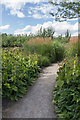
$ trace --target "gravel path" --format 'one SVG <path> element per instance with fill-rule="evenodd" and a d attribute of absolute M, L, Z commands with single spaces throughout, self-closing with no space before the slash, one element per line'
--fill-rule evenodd
<path fill-rule="evenodd" d="M 36 81 L 33 86 L 31 86 L 26 95 L 21 99 L 19 99 L 19 101 L 11 103 L 9 101 L 6 106 L 4 102 L 3 105 L 4 105 L 3 108 L 3 117 L 6 118 L 56 118 L 57 116 L 54 111 L 54 105 L 52 103 L 53 95 L 53 91 L 55 83 L 55 82 L 57 75 L 56 73 L 58 69 L 58 65 L 57 63 L 55 64 L 50 65 L 52 66 L 46 67 L 44 68 L 40 74 L 38 79 Z"/>

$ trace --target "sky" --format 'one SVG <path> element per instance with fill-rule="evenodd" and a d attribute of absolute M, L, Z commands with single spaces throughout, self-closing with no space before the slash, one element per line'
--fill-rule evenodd
<path fill-rule="evenodd" d="M 58 36 L 62 34 L 64 36 L 66 31 L 69 30 L 69 32 L 70 32 L 72 36 L 77 36 L 78 34 L 78 19 L 73 19 L 62 22 L 55 21 L 54 17 L 53 17 L 48 13 L 54 11 L 56 12 L 56 7 L 54 7 L 47 1 L 49 0 L 0 0 L 0 11 L 1 9 L 0 14 L 1 17 L 0 22 L 0 33 L 14 34 L 15 35 L 21 34 L 25 34 L 29 35 L 30 33 L 35 34 L 36 34 L 41 27 L 46 29 L 48 28 L 52 28 L 54 32 L 55 30 L 54 36 Z"/>

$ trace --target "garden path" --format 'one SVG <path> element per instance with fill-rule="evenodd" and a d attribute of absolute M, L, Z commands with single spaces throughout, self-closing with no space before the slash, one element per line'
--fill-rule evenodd
<path fill-rule="evenodd" d="M 7 104 L 3 103 L 3 117 L 6 118 L 56 118 L 57 116 L 54 111 L 54 105 L 52 103 L 53 95 L 53 91 L 56 80 L 57 75 L 56 73 L 58 69 L 58 64 L 56 63 L 48 67 L 45 67 L 40 74 L 39 77 L 33 85 L 34 86 L 31 86 L 27 93 L 23 98 L 19 99 L 19 101 L 10 103 L 9 101 Z"/>

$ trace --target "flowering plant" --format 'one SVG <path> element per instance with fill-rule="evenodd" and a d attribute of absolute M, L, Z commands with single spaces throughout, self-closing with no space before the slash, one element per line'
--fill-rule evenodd
<path fill-rule="evenodd" d="M 19 97 L 23 97 L 23 96 L 26 92 L 27 91 L 27 87 L 33 83 L 38 74 L 40 70 L 40 69 L 37 63 L 38 60 L 36 55 L 35 54 L 33 55 L 29 55 L 29 56 L 23 53 L 21 50 L 17 49 L 13 50 L 14 49 L 4 49 L 2 55 L 2 59 L 3 57 L 2 62 L 2 85 L 3 89 L 2 91 L 3 97 L 6 97 L 12 100 L 18 100 Z"/>
<path fill-rule="evenodd" d="M 56 106 L 56 111 L 59 117 L 62 118 L 69 119 L 67 120 L 71 119 L 71 120 L 80 118 L 80 111 L 79 113 L 80 105 L 80 63 L 79 56 L 78 58 L 76 54 L 76 57 L 70 58 L 65 59 L 61 64 L 58 65 L 60 66 L 58 71 L 58 73 L 57 71 L 58 76 L 56 80 L 57 82 L 54 92 L 54 98 L 53 102 L 55 103 L 57 107 Z"/>

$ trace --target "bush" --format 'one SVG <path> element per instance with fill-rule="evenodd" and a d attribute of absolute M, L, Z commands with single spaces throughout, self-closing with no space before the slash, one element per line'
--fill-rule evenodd
<path fill-rule="evenodd" d="M 57 71 L 58 76 L 56 80 L 57 82 L 56 86 L 54 90 L 54 98 L 53 102 L 56 106 L 56 113 L 58 114 L 59 118 L 65 118 L 67 120 L 71 120 L 69 119 L 74 120 L 79 120 L 80 116 L 80 111 L 79 113 L 80 109 L 80 61 L 77 56 L 71 59 L 69 58 L 64 60 L 62 64 L 60 64 L 60 67 L 58 73 Z"/>
<path fill-rule="evenodd" d="M 24 47 L 26 51 L 26 53 L 30 53 L 34 54 L 35 53 L 39 54 L 43 56 L 47 56 L 45 57 L 49 58 L 50 62 L 55 62 L 55 50 L 53 46 L 52 47 L 52 42 L 46 43 L 47 42 L 43 43 L 45 42 L 39 43 L 36 42 L 36 43 L 33 42 L 31 43 L 27 44 L 29 43 L 25 44 L 24 43 Z"/>
<path fill-rule="evenodd" d="M 45 66 L 43 67 L 49 66 L 50 62 L 51 61 L 47 58 L 49 57 L 39 55 L 38 58 L 38 64 L 40 67 Z"/>
<path fill-rule="evenodd" d="M 63 60 L 65 52 L 65 49 L 63 45 L 62 45 L 58 42 L 53 42 L 53 47 L 55 50 L 56 61 L 60 61 Z"/>
<path fill-rule="evenodd" d="M 22 53 L 21 50 L 17 49 L 12 50 L 14 49 L 12 49 L 8 50 L 10 49 L 5 49 L 4 51 L 3 49 L 2 62 L 2 89 L 3 87 L 2 92 L 3 97 L 6 97 L 12 100 L 18 100 L 19 97 L 24 97 L 22 96 L 26 93 L 27 89 L 28 86 L 31 85 L 37 76 L 40 69 L 37 63 L 38 62 L 37 55 L 31 55 L 27 56 L 27 55 Z"/>
<path fill-rule="evenodd" d="M 57 36 L 59 37 L 53 38 L 53 41 L 58 42 L 62 43 L 60 44 L 65 44 L 69 42 L 69 39 L 66 37 L 62 38 L 62 36 Z"/>
<path fill-rule="evenodd" d="M 76 42 L 78 43 L 75 43 L 71 45 L 69 44 L 66 48 L 66 57 L 75 57 L 76 53 L 78 55 L 80 55 L 80 43 Z"/>
<path fill-rule="evenodd" d="M 15 46 L 19 47 L 23 46 L 23 44 L 24 42 L 29 40 L 31 37 L 29 36 L 22 36 L 18 35 L 20 36 L 15 36 L 11 34 L 12 35 L 6 35 L 8 34 L 4 33 L 1 35 L 0 36 L 2 36 L 2 47 L 15 47 Z"/>

